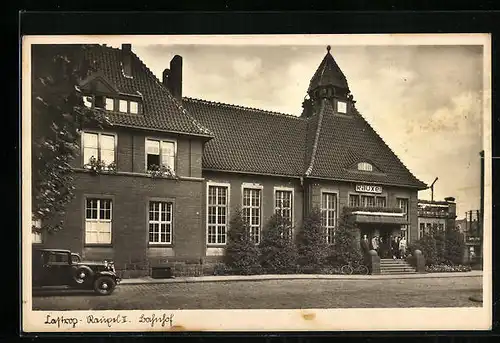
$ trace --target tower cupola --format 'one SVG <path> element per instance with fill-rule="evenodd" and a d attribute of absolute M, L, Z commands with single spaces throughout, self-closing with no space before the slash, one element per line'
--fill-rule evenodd
<path fill-rule="evenodd" d="M 311 80 L 307 92 L 312 103 L 318 103 L 322 99 L 327 99 L 331 101 L 336 113 L 343 114 L 348 114 L 354 102 L 346 78 L 330 52 L 332 46 L 328 45 L 326 54 L 316 71 Z"/>

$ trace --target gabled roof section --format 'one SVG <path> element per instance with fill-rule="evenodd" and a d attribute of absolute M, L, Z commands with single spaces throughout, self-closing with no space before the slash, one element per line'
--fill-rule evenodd
<path fill-rule="evenodd" d="M 109 80 L 103 75 L 103 73 L 98 71 L 90 75 L 85 79 L 80 82 L 80 88 L 86 90 L 90 90 L 94 87 L 98 88 L 102 92 L 106 92 L 110 94 L 118 94 L 119 92 L 118 88 Z"/>
<path fill-rule="evenodd" d="M 113 125 L 142 129 L 154 130 L 199 136 L 212 137 L 212 132 L 198 123 L 183 107 L 179 100 L 174 98 L 158 79 L 132 51 L 130 60 L 132 77 L 124 76 L 122 65 L 122 49 L 98 45 L 92 45 L 86 52 L 86 57 L 94 63 L 94 67 L 97 71 L 96 77 L 100 77 L 114 87 L 117 93 L 142 96 L 144 109 L 142 114 L 131 114 L 116 112 L 105 112 Z"/>
<path fill-rule="evenodd" d="M 412 174 L 395 154 L 354 107 L 351 116 L 343 116 L 335 115 L 331 102 L 324 101 L 323 112 L 321 127 L 321 131 L 318 136 L 317 147 L 315 154 L 315 162 L 310 175 L 312 177 L 361 182 L 377 183 L 411 187 L 422 189 L 427 188 L 426 184 L 419 180 Z M 352 163 L 370 161 L 382 172 L 366 172 L 350 169 Z M 361 156 L 356 152 L 363 152 Z"/>
<path fill-rule="evenodd" d="M 183 104 L 192 116 L 202 124 L 214 132 L 215 138 L 205 144 L 203 156 L 203 168 L 212 170 L 298 177 L 302 176 L 303 172 L 307 123 L 306 121 L 298 117 L 281 113 L 190 98 L 183 98 Z"/>
<path fill-rule="evenodd" d="M 344 89 L 348 91 L 349 89 L 346 77 L 345 76 L 336 62 L 330 52 L 330 46 L 327 47 L 327 52 L 312 78 L 308 89 L 308 93 L 315 89 L 319 87 L 326 86 L 333 86 Z"/>

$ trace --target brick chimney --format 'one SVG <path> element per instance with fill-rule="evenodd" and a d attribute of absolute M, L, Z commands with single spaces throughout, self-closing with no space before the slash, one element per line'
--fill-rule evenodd
<path fill-rule="evenodd" d="M 169 70 L 168 68 L 164 70 L 162 76 L 162 81 L 163 85 L 169 89 L 169 85 L 168 87 L 169 82 L 170 68 Z"/>
<path fill-rule="evenodd" d="M 131 44 L 122 44 L 122 64 L 123 72 L 126 77 L 133 77 L 132 73 L 131 60 L 132 59 L 131 52 Z"/>
<path fill-rule="evenodd" d="M 173 96 L 180 100 L 182 99 L 182 57 L 176 54 L 170 62 L 170 69 L 168 72 L 165 70 L 163 74 L 164 81 L 165 83 L 165 78 L 167 72 L 168 86 L 168 88 Z"/>

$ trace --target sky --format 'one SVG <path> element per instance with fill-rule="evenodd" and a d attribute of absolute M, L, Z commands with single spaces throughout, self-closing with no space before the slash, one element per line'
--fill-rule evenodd
<path fill-rule="evenodd" d="M 429 185 L 438 176 L 434 189 L 434 200 L 442 200 L 450 195 L 456 198 L 458 218 L 464 217 L 466 211 L 480 209 L 480 162 L 479 153 L 483 148 L 482 132 L 483 114 L 483 47 L 478 45 L 337 45 L 331 41 L 331 53 L 344 73 L 359 111 L 415 176 Z M 159 79 L 175 54 L 183 56 L 183 96 L 264 109 L 300 116 L 302 103 L 311 78 L 326 53 L 326 45 L 256 45 L 236 45 L 176 44 L 132 44 L 132 49 Z M 430 189 L 419 192 L 419 199 L 431 199 Z"/>

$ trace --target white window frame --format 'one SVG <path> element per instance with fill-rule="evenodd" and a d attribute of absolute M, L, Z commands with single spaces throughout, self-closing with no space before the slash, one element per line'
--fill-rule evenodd
<path fill-rule="evenodd" d="M 418 235 L 419 239 L 423 237 L 425 233 L 426 227 L 426 223 L 422 222 L 420 222 L 419 225 L 419 233 Z"/>
<path fill-rule="evenodd" d="M 338 224 L 338 215 L 339 199 L 339 195 L 337 191 L 322 190 L 321 193 L 321 202 L 322 224 L 325 228 L 326 238 L 326 242 L 331 245 L 334 241 L 335 233 L 336 228 Z M 325 195 L 329 196 L 334 195 L 334 208 L 325 207 L 323 200 Z M 333 211 L 333 222 L 334 222 L 333 226 L 328 225 L 330 217 L 329 212 Z"/>
<path fill-rule="evenodd" d="M 108 132 L 103 132 L 87 130 L 84 130 L 81 135 L 81 152 L 82 164 L 83 166 L 89 163 L 89 161 L 85 161 L 85 153 L 84 139 L 86 134 L 90 134 L 97 135 L 97 144 L 98 142 L 97 151 L 97 155 L 99 156 L 94 156 L 97 160 L 101 160 L 101 136 L 113 136 L 114 140 L 114 148 L 113 152 L 114 158 L 112 162 L 117 163 L 117 142 L 118 138 L 116 133 Z M 103 170 L 107 170 L 107 166 L 105 166 Z"/>
<path fill-rule="evenodd" d="M 230 209 L 231 187 L 230 183 L 207 182 L 206 187 L 206 235 L 206 242 L 207 246 L 225 246 L 227 243 L 227 236 L 231 212 Z M 216 207 L 216 224 L 209 224 L 209 191 L 210 187 L 226 187 L 226 204 L 225 208 L 226 216 L 225 224 L 218 224 L 218 209 L 219 205 L 215 205 Z M 209 226 L 215 225 L 216 229 L 216 243 L 209 242 Z M 225 228 L 224 233 L 224 243 L 220 243 L 218 240 L 218 232 L 219 226 Z"/>
<path fill-rule="evenodd" d="M 360 194 L 350 193 L 348 195 L 348 201 L 349 207 L 361 207 L 361 199 Z M 355 206 L 351 205 L 351 197 L 356 197 L 358 201 L 357 200 L 358 204 L 358 205 Z"/>
<path fill-rule="evenodd" d="M 159 199 L 149 199 L 148 204 L 147 213 L 148 243 L 150 246 L 163 245 L 170 245 L 173 243 L 174 219 L 174 202 L 169 200 Z M 150 236 L 151 231 L 150 224 L 158 224 L 159 231 L 159 241 L 151 241 Z M 153 203 L 159 203 L 159 216 L 158 220 L 151 220 L 150 217 L 151 207 Z M 170 221 L 162 220 L 162 207 L 165 205 L 170 207 Z M 161 241 L 161 234 L 162 232 L 161 225 L 164 224 L 168 227 L 166 233 L 169 233 L 170 239 L 167 241 Z"/>
<path fill-rule="evenodd" d="M 145 155 L 145 170 L 148 171 L 148 162 L 147 155 L 148 157 L 147 146 L 147 141 L 158 141 L 159 143 L 159 154 L 160 166 L 163 165 L 162 156 L 162 143 L 164 142 L 169 143 L 173 143 L 174 145 L 174 166 L 171 166 L 172 171 L 176 173 L 177 163 L 177 141 L 174 139 L 168 138 L 164 138 L 152 137 L 150 136 L 145 138 L 145 143 L 144 147 Z"/>
<path fill-rule="evenodd" d="M 294 234 L 295 214 L 294 208 L 295 204 L 295 189 L 291 187 L 274 187 L 273 190 L 273 201 L 274 213 L 276 213 L 279 209 L 276 205 L 276 194 L 278 191 L 281 192 L 291 192 L 291 209 L 290 207 L 291 215 L 290 222 L 291 227 L 290 229 L 290 233 L 293 238 Z M 280 209 L 280 213 L 282 216 L 282 209 Z"/>
<path fill-rule="evenodd" d="M 343 114 L 347 114 L 347 102 L 338 100 L 337 103 L 337 112 Z M 338 105 L 342 104 L 342 106 L 345 106 L 343 111 L 340 110 L 340 106 Z"/>
<path fill-rule="evenodd" d="M 250 222 L 248 223 L 250 230 L 250 237 L 253 239 L 258 238 L 255 242 L 256 245 L 260 244 L 262 231 L 262 212 L 263 190 L 263 186 L 259 184 L 255 184 L 243 183 L 241 187 L 241 193 L 242 215 L 245 216 L 245 210 L 248 209 L 250 210 Z M 244 206 L 244 195 L 246 189 L 251 190 L 259 190 L 259 206 L 257 207 L 250 204 L 250 206 Z M 258 224 L 252 224 L 252 209 L 258 208 Z M 255 237 L 255 232 L 256 230 L 258 233 Z"/>
<path fill-rule="evenodd" d="M 114 111 L 115 107 L 115 102 L 114 98 L 106 97 L 105 98 L 105 109 L 108 111 Z M 108 102 L 109 100 L 111 104 L 111 108 L 108 107 Z"/>
<path fill-rule="evenodd" d="M 113 224 L 112 226 L 113 218 L 113 205 L 114 199 L 105 196 L 101 196 L 95 195 L 97 196 L 84 196 L 84 229 L 85 237 L 84 239 L 85 245 L 111 245 L 113 238 Z M 89 242 L 87 239 L 88 235 L 87 231 L 87 224 L 92 222 L 98 222 L 109 223 L 109 242 Z M 97 219 L 91 218 L 87 218 L 87 200 L 98 200 L 97 209 Z M 110 201 L 110 219 L 100 219 L 101 200 Z"/>
<path fill-rule="evenodd" d="M 118 106 L 118 111 L 122 113 L 126 113 L 130 112 L 128 110 L 128 101 L 123 99 L 119 99 Z M 125 104 L 125 111 L 122 110 L 122 104 Z"/>
<path fill-rule="evenodd" d="M 129 113 L 134 114 L 138 114 L 139 110 L 139 103 L 136 101 L 129 101 L 128 108 Z M 132 111 L 132 104 L 135 104 L 135 111 Z"/>
<path fill-rule="evenodd" d="M 363 171 L 372 172 L 373 170 L 373 165 L 367 162 L 360 162 L 357 164 L 357 168 L 359 171 Z"/>
<path fill-rule="evenodd" d="M 40 218 L 36 220 L 32 219 L 32 244 L 42 244 L 43 242 L 43 237 L 42 232 L 38 232 L 33 230 L 33 226 L 38 229 L 40 229 L 42 225 L 41 222 Z"/>

